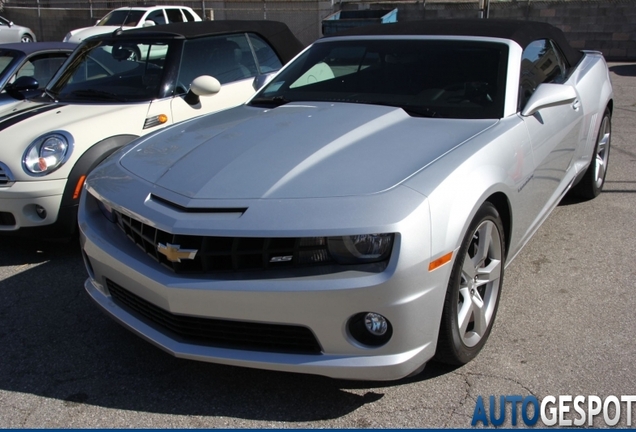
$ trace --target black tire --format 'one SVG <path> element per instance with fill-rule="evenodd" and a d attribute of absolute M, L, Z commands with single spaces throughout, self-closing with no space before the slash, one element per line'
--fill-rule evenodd
<path fill-rule="evenodd" d="M 435 360 L 444 363 L 454 365 L 463 365 L 475 358 L 487 341 L 495 319 L 502 287 L 505 259 L 505 242 L 503 225 L 499 213 L 491 202 L 485 202 L 478 210 L 466 233 L 454 262 L 445 298 Z M 476 305 L 481 301 L 483 306 L 480 310 Z M 466 263 L 467 259 L 473 264 Z M 460 311 L 462 316 L 460 325 Z"/>
<path fill-rule="evenodd" d="M 23 34 L 21 37 L 21 42 L 24 43 L 30 43 L 34 42 L 34 37 L 29 34 Z"/>
<path fill-rule="evenodd" d="M 611 141 L 611 111 L 606 107 L 597 137 L 591 161 L 582 179 L 575 186 L 572 190 L 573 194 L 580 197 L 588 200 L 594 198 L 600 194 L 603 188 L 607 171 Z"/>

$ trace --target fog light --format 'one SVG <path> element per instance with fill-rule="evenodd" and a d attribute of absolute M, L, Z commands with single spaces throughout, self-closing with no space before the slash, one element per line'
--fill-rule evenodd
<path fill-rule="evenodd" d="M 47 215 L 47 213 L 45 209 L 41 206 L 40 205 L 36 205 L 35 208 L 37 214 L 41 219 L 45 219 Z"/>
<path fill-rule="evenodd" d="M 392 338 L 392 325 L 385 317 L 377 313 L 371 312 L 363 312 L 355 315 L 350 318 L 348 324 L 348 330 L 351 337 L 361 344 L 371 347 L 378 347 L 387 343 Z"/>
<path fill-rule="evenodd" d="M 364 320 L 365 325 L 367 330 L 372 334 L 377 336 L 381 336 L 385 334 L 388 328 L 388 324 L 386 318 L 379 314 L 375 313 L 367 313 Z"/>

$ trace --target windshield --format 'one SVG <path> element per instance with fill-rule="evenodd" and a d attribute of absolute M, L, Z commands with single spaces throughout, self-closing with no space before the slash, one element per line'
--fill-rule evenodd
<path fill-rule="evenodd" d="M 120 41 L 116 42 L 102 41 L 89 42 L 79 47 L 65 66 L 47 87 L 49 93 L 60 101 L 91 102 L 127 102 L 146 101 L 159 97 L 163 73 L 165 59 L 169 51 L 170 42 L 153 41 L 146 43 L 135 43 L 131 41 Z"/>
<path fill-rule="evenodd" d="M 144 16 L 144 11 L 134 10 L 117 10 L 109 13 L 96 24 L 98 26 L 129 26 L 133 27 L 137 26 L 139 21 Z"/>
<path fill-rule="evenodd" d="M 508 51 L 506 44 L 480 42 L 421 39 L 391 39 L 336 40 L 316 43 L 264 88 L 250 103 L 255 106 L 275 106 L 294 101 L 327 101 L 384 105 L 400 107 L 413 116 L 458 118 L 500 118 L 503 114 L 506 68 Z"/>
<path fill-rule="evenodd" d="M 0 50 L 0 76 L 6 71 L 11 70 L 9 69 L 13 66 L 12 63 L 17 57 L 19 55 L 14 51 Z"/>

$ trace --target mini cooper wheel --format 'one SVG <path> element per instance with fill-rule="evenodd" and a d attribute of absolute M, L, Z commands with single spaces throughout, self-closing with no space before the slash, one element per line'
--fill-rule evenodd
<path fill-rule="evenodd" d="M 581 181 L 574 187 L 573 192 L 580 197 L 587 199 L 593 199 L 601 193 L 604 184 L 608 166 L 611 138 L 611 114 L 609 108 L 606 108 L 600 126 L 591 162 L 584 175 Z"/>
<path fill-rule="evenodd" d="M 484 346 L 492 329 L 498 306 L 503 278 L 505 255 L 505 243 L 503 226 L 498 212 L 491 203 L 485 202 L 477 212 L 463 240 L 454 263 L 445 299 L 435 360 L 454 365 L 462 365 L 473 359 Z"/>

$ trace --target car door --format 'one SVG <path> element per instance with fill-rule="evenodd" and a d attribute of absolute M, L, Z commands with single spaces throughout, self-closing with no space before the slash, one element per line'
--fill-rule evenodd
<path fill-rule="evenodd" d="M 578 96 L 573 103 L 543 108 L 532 116 L 522 117 L 528 132 L 531 143 L 534 162 L 534 174 L 527 186 L 528 201 L 526 201 L 527 210 L 526 217 L 533 219 L 527 221 L 531 229 L 538 224 L 551 208 L 556 205 L 568 184 L 566 174 L 572 163 L 581 135 L 583 123 L 583 111 Z M 519 107 L 520 111 L 538 86 L 543 83 L 564 83 L 567 76 L 567 66 L 562 57 L 550 40 L 539 40 L 532 43 L 524 50 L 521 68 Z"/>
<path fill-rule="evenodd" d="M 245 34 L 234 34 L 189 40 L 185 42 L 184 47 L 176 92 L 180 95 L 173 99 L 172 108 L 172 114 L 175 122 L 238 105 L 246 101 L 255 91 L 253 85 L 254 77 L 259 73 L 253 52 Z M 188 90 L 193 80 L 197 77 L 204 75 L 214 76 L 221 84 L 221 89 L 217 94 L 201 97 L 198 104 L 191 105 L 186 102 L 183 96 Z"/>

